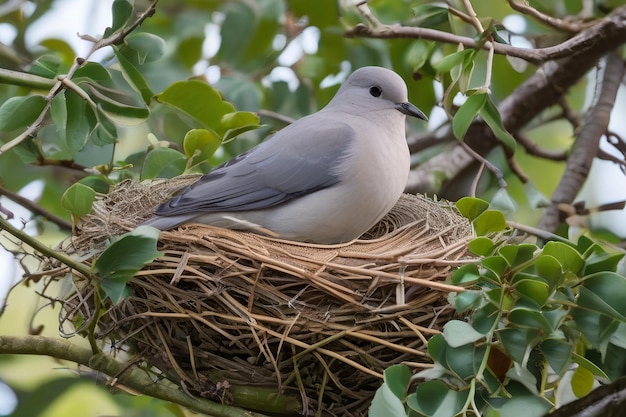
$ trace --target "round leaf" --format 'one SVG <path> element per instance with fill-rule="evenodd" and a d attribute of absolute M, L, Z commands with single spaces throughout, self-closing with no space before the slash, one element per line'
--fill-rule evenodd
<path fill-rule="evenodd" d="M 485 335 L 476 331 L 469 323 L 458 320 L 451 320 L 444 325 L 443 331 L 444 337 L 449 346 L 453 347 L 457 347 L 472 343 L 485 337 Z"/>
<path fill-rule="evenodd" d="M 93 189 L 80 183 L 75 183 L 65 191 L 61 198 L 61 203 L 63 207 L 71 212 L 75 216 L 79 217 L 88 214 L 91 210 L 93 203 L 95 199 L 96 193 Z"/>
<path fill-rule="evenodd" d="M 462 215 L 470 220 L 473 220 L 486 210 L 488 209 L 489 203 L 483 200 L 477 198 L 471 197 L 463 197 L 457 201 L 456 206 L 459 211 Z"/>
<path fill-rule="evenodd" d="M 482 213 L 474 220 L 473 224 L 477 235 L 481 236 L 485 235 L 489 233 L 502 231 L 506 226 L 506 221 L 504 216 L 502 212 L 494 210 L 487 210 Z"/>
<path fill-rule="evenodd" d="M 204 129 L 192 129 L 184 136 L 183 145 L 184 151 L 187 158 L 194 158 L 194 162 L 197 163 L 205 161 L 212 156 L 221 144 L 221 140 L 214 132 Z"/>

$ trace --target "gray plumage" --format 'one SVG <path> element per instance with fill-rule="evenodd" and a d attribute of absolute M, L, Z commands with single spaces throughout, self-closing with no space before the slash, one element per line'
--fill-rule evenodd
<path fill-rule="evenodd" d="M 423 113 L 407 101 L 407 89 L 402 79 L 392 71 L 377 67 L 365 67 L 356 71 L 346 80 L 330 103 L 320 111 L 296 121 L 262 143 L 211 171 L 171 200 L 157 207 L 154 216 L 143 224 L 166 230 L 184 223 L 196 222 L 234 229 L 254 231 L 292 240 L 328 244 L 341 243 L 357 238 L 377 222 L 392 208 L 405 188 L 409 171 L 409 152 L 405 136 L 405 114 L 426 119 Z"/>

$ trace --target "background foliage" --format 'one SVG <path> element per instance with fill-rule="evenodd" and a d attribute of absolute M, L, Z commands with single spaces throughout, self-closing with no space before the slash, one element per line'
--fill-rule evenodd
<path fill-rule="evenodd" d="M 108 28 L 96 28 L 81 37 L 94 53 L 80 55 L 63 39 L 46 39 L 35 46 L 27 41 L 32 27 L 58 3 L 50 0 L 29 3 L 17 0 L 0 5 L 0 22 L 16 35 L 0 46 L 0 194 L 32 210 L 40 238 L 56 240 L 70 232 L 72 218 L 88 212 L 94 195 L 121 180 L 171 177 L 186 172 L 202 172 L 239 153 L 292 120 L 323 107 L 350 71 L 368 64 L 392 68 L 406 80 L 411 101 L 432 117 L 429 129 L 409 121 L 409 138 L 414 164 L 408 191 L 434 193 L 454 200 L 467 195 L 482 196 L 500 213 L 478 219 L 478 213 L 467 212 L 481 234 L 501 230 L 492 224 L 504 225 L 503 213 L 520 228 L 539 225 L 541 238 L 558 241 L 549 245 L 506 243 L 492 237 L 479 238 L 471 250 L 483 257 L 480 267 L 470 264 L 453 278 L 476 287 L 451 301 L 468 319 L 450 324 L 467 339 L 451 341 L 449 332 L 431 340 L 436 371 L 422 376 L 434 379 L 407 398 L 402 392 L 408 382 L 403 370 L 391 370 L 387 381 L 400 380 L 400 388 L 390 387 L 404 412 L 424 398 L 440 395 L 454 412 L 484 407 L 488 396 L 532 397 L 539 416 L 554 404 L 557 384 L 541 378 L 568 377 L 588 385 L 573 387 L 574 396 L 586 395 L 595 382 L 616 379 L 622 372 L 624 314 L 608 289 L 622 287 L 624 278 L 616 272 L 621 252 L 594 237 L 566 242 L 542 232 L 556 232 L 566 237 L 571 224 L 588 234 L 589 205 L 615 203 L 604 208 L 624 207 L 615 191 L 607 187 L 594 202 L 575 204 L 596 155 L 624 170 L 623 132 L 608 129 L 609 116 L 623 75 L 625 7 L 611 1 L 577 1 L 529 2 L 530 8 L 515 1 L 480 2 L 370 1 L 365 7 L 334 0 L 162 1 L 112 1 L 112 18 Z M 20 395 L 56 396 L 78 383 L 59 379 L 57 384 L 44 384 Z M 495 373 L 488 381 L 490 350 L 502 351 L 515 375 Z M 476 368 L 460 370 L 442 359 L 453 349 L 461 357 L 477 357 Z M 35 202 L 22 201 L 15 193 L 37 180 L 42 192 Z M 123 396 L 115 396 L 128 416 L 147 405 Z M 21 401 L 18 416 L 44 412 L 22 409 L 35 403 Z M 619 244 L 617 228 L 599 236 Z M 502 25 L 513 16 L 522 24 L 513 30 Z M 532 368 L 533 361 L 548 363 L 553 372 Z M 530 48 L 522 51 L 507 44 L 525 40 Z M 181 410 L 160 408 L 155 413 L 180 415 Z M 96 265 L 101 273 L 109 266 L 106 258 Z M 123 295 L 123 286 L 112 287 L 109 294 Z M 469 206 L 482 213 L 481 204 L 473 200 Z M 598 149 L 601 138 L 612 146 Z M 434 407 L 421 413 L 430 416 L 439 408 Z M 600 294 L 606 306 L 589 294 Z M 607 355 L 617 362 L 607 366 Z M 19 253 L 14 244 L 2 244 Z"/>

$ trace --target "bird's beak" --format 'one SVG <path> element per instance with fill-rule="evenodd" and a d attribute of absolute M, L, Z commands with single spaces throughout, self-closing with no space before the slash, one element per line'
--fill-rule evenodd
<path fill-rule="evenodd" d="M 428 119 L 426 115 L 419 109 L 414 105 L 408 102 L 401 103 L 396 103 L 396 109 L 406 115 L 416 117 L 423 120 L 427 121 Z"/>

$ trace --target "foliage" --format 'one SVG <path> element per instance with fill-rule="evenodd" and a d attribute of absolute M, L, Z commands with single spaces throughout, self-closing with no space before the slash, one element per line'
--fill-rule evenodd
<path fill-rule="evenodd" d="M 616 272 L 624 255 L 623 251 L 607 248 L 587 237 L 581 237 L 576 245 L 564 240 L 551 240 L 541 247 L 525 242 L 513 243 L 506 236 L 493 239 L 481 235 L 470 244 L 470 250 L 481 258 L 479 264 L 468 264 L 458 269 L 451 277 L 452 283 L 471 285 L 467 291 L 450 295 L 450 301 L 462 319 L 449 321 L 444 327 L 442 334 L 433 336 L 428 342 L 428 350 L 435 367 L 419 372 L 414 378 L 425 379 L 411 390 L 407 367 L 397 365 L 386 370 L 384 383 L 377 393 L 370 410 L 371 417 L 388 415 L 427 416 L 481 415 L 492 416 L 542 416 L 553 407 L 587 395 L 598 382 L 609 382 L 621 376 L 626 359 L 626 312 L 622 297 L 626 290 L 626 278 Z M 486 209 L 489 204 L 479 199 L 465 198 L 458 202 L 458 207 L 477 226 L 482 217 L 491 218 L 484 223 L 498 224 L 502 213 Z M 495 227 L 485 232 L 497 232 Z"/>

